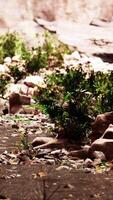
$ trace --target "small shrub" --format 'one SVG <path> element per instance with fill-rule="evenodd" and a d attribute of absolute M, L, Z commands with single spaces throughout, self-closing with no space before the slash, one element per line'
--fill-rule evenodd
<path fill-rule="evenodd" d="M 67 45 L 65 45 L 56 39 L 57 38 L 53 36 L 47 32 L 46 31 L 43 37 L 44 37 L 44 41 L 42 46 L 40 46 L 32 51 L 32 56 L 27 60 L 26 65 L 26 71 L 29 73 L 33 73 L 39 71 L 39 69 L 47 67 L 46 68 L 54 67 L 55 69 L 56 65 L 58 67 L 62 66 L 63 62 L 63 54 L 67 53 L 71 52 L 70 51 Z"/>
<path fill-rule="evenodd" d="M 8 56 L 11 57 L 13 57 L 15 55 L 20 55 L 22 59 L 28 59 L 30 57 L 30 53 L 26 47 L 24 43 L 17 33 L 13 32 L 15 33 L 8 33 L 4 35 L 1 35 L 0 38 L 0 63 L 3 63 L 4 58 Z"/>
<path fill-rule="evenodd" d="M 19 145 L 21 150 L 25 150 L 29 148 L 28 138 L 28 134 L 26 129 L 25 131 L 22 127 L 20 130 L 19 128 L 20 136 L 20 145 Z"/>
<path fill-rule="evenodd" d="M 2 95 L 3 97 L 7 84 L 10 82 L 11 78 L 9 75 L 5 74 L 0 74 L 0 95 Z"/>
<path fill-rule="evenodd" d="M 88 79 L 86 77 L 86 73 L 81 69 L 73 71 L 68 69 L 67 74 L 63 75 L 59 73 L 60 74 L 54 74 L 47 77 L 47 88 L 40 90 L 40 95 L 37 97 L 39 102 L 42 106 L 46 108 L 46 113 L 48 113 L 53 121 L 56 123 L 56 126 L 60 126 L 64 128 L 66 136 L 77 139 L 77 140 L 86 137 L 90 132 L 91 127 L 91 123 L 95 115 L 99 114 L 103 112 L 111 111 L 113 109 L 113 105 L 112 101 L 113 97 L 113 72 L 106 74 L 98 72 L 96 73 L 92 72 Z"/>
<path fill-rule="evenodd" d="M 26 73 L 25 70 L 23 69 L 24 68 L 19 66 L 19 64 L 14 64 L 14 65 L 13 64 L 10 66 L 10 73 L 9 73 L 14 78 L 15 83 L 16 83 L 23 78 L 23 76 L 25 76 Z M 22 69 L 21 68 L 22 68 Z M 23 69 L 23 70 L 22 69 Z"/>
<path fill-rule="evenodd" d="M 40 47 L 38 47 L 33 53 L 32 51 L 32 55 L 26 62 L 26 71 L 29 73 L 38 72 L 40 68 L 48 67 L 47 66 L 47 53 L 43 51 L 44 50 Z"/>

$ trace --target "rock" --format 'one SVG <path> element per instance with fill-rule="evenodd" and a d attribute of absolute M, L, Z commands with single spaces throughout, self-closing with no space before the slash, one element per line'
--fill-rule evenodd
<path fill-rule="evenodd" d="M 37 115 L 41 112 L 37 109 L 32 107 L 25 106 L 27 105 L 22 105 L 21 109 L 19 110 L 19 114 L 26 114 Z M 32 100 L 32 99 L 31 98 L 31 100 Z"/>
<path fill-rule="evenodd" d="M 102 134 L 102 138 L 109 139 L 113 139 L 113 124 L 110 124 L 106 130 L 105 131 L 103 135 Z"/>
<path fill-rule="evenodd" d="M 37 16 L 40 18 L 45 19 L 49 21 L 65 19 L 65 20 L 69 20 L 76 21 L 84 23 L 89 23 L 94 20 L 97 19 L 103 19 L 104 21 L 108 20 L 108 21 L 112 19 L 112 4 L 113 4 L 112 0 L 107 1 L 105 0 L 96 0 L 95 2 L 88 0 L 87 1 L 83 0 L 77 0 L 75 3 L 75 0 L 66 0 L 68 1 L 63 0 L 55 1 L 53 5 L 53 0 L 47 0 L 45 3 L 45 0 L 28 0 L 30 1 L 15 0 L 9 1 L 11 0 L 7 0 L 7 3 L 1 0 L 0 3 L 0 10 L 1 16 L 0 25 L 3 27 L 13 27 L 20 23 L 20 21 L 23 21 L 27 19 L 31 20 Z M 3 8 L 5 8 L 5 12 L 3 12 Z"/>
<path fill-rule="evenodd" d="M 12 57 L 12 62 L 19 62 L 21 58 L 20 59 L 20 55 L 16 55 Z"/>
<path fill-rule="evenodd" d="M 93 162 L 94 166 L 100 165 L 102 163 L 102 159 L 100 158 L 96 158 L 96 160 L 95 158 Z"/>
<path fill-rule="evenodd" d="M 55 165 L 55 160 L 53 159 L 48 159 L 46 163 L 50 165 Z"/>
<path fill-rule="evenodd" d="M 5 73 L 9 72 L 9 68 L 6 66 L 2 64 L 0 64 L 0 73 Z"/>
<path fill-rule="evenodd" d="M 22 95 L 20 95 L 17 93 L 12 93 L 9 97 L 9 113 L 11 114 L 15 114 L 16 113 L 21 109 L 22 105 L 29 105 L 30 103 L 30 99 L 31 101 L 30 97 Z"/>
<path fill-rule="evenodd" d="M 104 160 L 105 162 L 106 159 L 105 154 L 103 152 L 99 151 L 94 151 L 94 153 L 93 154 L 96 159 L 100 159 L 101 161 Z"/>
<path fill-rule="evenodd" d="M 27 86 L 28 85 L 26 85 L 22 83 L 18 83 L 14 84 L 15 83 L 11 83 L 7 85 L 7 88 L 4 95 L 4 98 L 8 98 L 12 93 L 16 93 L 29 96 L 30 97 L 31 97 L 38 94 L 38 91 L 37 87 L 32 88 Z"/>
<path fill-rule="evenodd" d="M 4 63 L 8 65 L 11 64 L 11 60 L 12 61 L 10 57 L 6 57 L 4 60 Z"/>
<path fill-rule="evenodd" d="M 0 114 L 4 114 L 5 110 L 6 108 L 7 110 L 7 101 L 1 98 L 0 99 Z"/>
<path fill-rule="evenodd" d="M 56 168 L 57 171 L 64 170 L 71 170 L 71 168 L 69 166 L 63 165 Z"/>
<path fill-rule="evenodd" d="M 78 159 L 78 158 L 82 159 L 86 159 L 88 156 L 88 151 L 83 149 L 79 150 L 69 152 L 68 156 L 75 157 Z"/>
<path fill-rule="evenodd" d="M 41 158 L 42 158 L 46 155 L 47 155 L 52 151 L 49 149 L 39 149 L 38 151 L 37 149 L 36 156 L 36 157 Z"/>
<path fill-rule="evenodd" d="M 71 65 L 76 65 L 77 61 L 80 60 L 81 56 L 80 58 L 80 55 L 78 51 L 74 51 L 71 55 L 66 55 L 68 54 L 64 55 L 64 64 L 68 66 Z"/>
<path fill-rule="evenodd" d="M 85 168 L 84 171 L 86 173 L 91 173 L 92 171 L 92 169 L 90 168 Z"/>
<path fill-rule="evenodd" d="M 44 83 L 44 78 L 40 76 L 36 75 L 32 76 L 30 76 L 26 77 L 23 81 L 23 83 L 29 87 L 33 87 L 37 86 L 43 88 L 47 87 L 46 86 L 45 81 Z"/>
<path fill-rule="evenodd" d="M 93 167 L 93 161 L 91 159 L 87 158 L 86 159 L 84 162 L 84 167 L 88 168 L 89 167 Z"/>
<path fill-rule="evenodd" d="M 89 147 L 89 151 L 88 153 L 90 157 L 94 157 L 95 155 L 95 151 L 99 151 L 103 153 L 104 154 L 106 159 L 108 160 L 112 160 L 113 158 L 113 139 L 110 139 L 100 138 L 96 140 L 92 143 L 90 149 Z"/>
<path fill-rule="evenodd" d="M 68 153 L 69 152 L 65 149 L 59 149 L 51 151 L 51 155 L 58 157 L 60 155 L 67 155 Z"/>
<path fill-rule="evenodd" d="M 107 128 L 108 128 L 109 124 L 112 124 L 113 122 L 113 112 L 108 112 L 98 115 L 97 116 L 94 122 L 91 124 L 92 128 L 92 133 L 90 137 L 92 142 L 97 139 L 101 137 L 104 133 Z"/>
<path fill-rule="evenodd" d="M 11 83 L 7 85 L 7 87 L 4 97 L 7 98 L 12 94 L 15 93 L 26 95 L 28 95 L 28 87 L 25 85 L 21 83 L 16 84 L 12 83 Z"/>
<path fill-rule="evenodd" d="M 90 146 L 87 145 L 85 146 L 81 149 L 80 150 L 70 151 L 68 154 L 68 156 L 70 156 L 82 159 L 86 159 L 88 157 L 88 153 Z"/>

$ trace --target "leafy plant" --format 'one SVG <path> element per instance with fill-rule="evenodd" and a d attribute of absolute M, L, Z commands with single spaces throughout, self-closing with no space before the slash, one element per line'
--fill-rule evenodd
<path fill-rule="evenodd" d="M 39 71 L 40 68 L 43 68 L 47 66 L 47 53 L 43 51 L 42 47 L 38 47 L 38 49 L 37 47 L 33 53 L 32 51 L 32 55 L 26 62 L 26 71 L 29 73 L 31 73 Z"/>
<path fill-rule="evenodd" d="M 7 84 L 10 82 L 11 78 L 8 74 L 0 74 L 0 93 L 3 97 Z"/>
<path fill-rule="evenodd" d="M 21 150 L 25 150 L 29 148 L 28 138 L 28 134 L 26 129 L 25 131 L 22 127 L 19 131 L 20 133 L 20 148 Z"/>
<path fill-rule="evenodd" d="M 42 106 L 46 108 L 46 112 L 50 115 L 51 119 L 57 124 L 55 125 L 63 127 L 66 135 L 66 137 L 74 138 L 78 140 L 87 136 L 90 132 L 91 127 L 91 123 L 95 115 L 99 114 L 103 112 L 110 111 L 113 109 L 113 105 L 112 101 L 113 97 L 113 72 L 106 74 L 98 72 L 96 73 L 92 72 L 88 78 L 87 77 L 85 72 L 81 68 L 77 70 L 67 70 L 67 74 L 63 75 L 59 73 L 57 74 L 53 74 L 47 77 L 47 88 L 40 90 L 40 95 L 37 97 L 39 102 Z"/>
<path fill-rule="evenodd" d="M 1 35 L 0 38 L 0 63 L 3 63 L 4 58 L 8 56 L 11 57 L 13 57 L 15 55 L 20 55 L 22 59 L 28 59 L 30 57 L 30 53 L 28 49 L 27 50 L 26 46 L 18 34 L 14 32 L 15 33 L 6 33 L 5 35 Z"/>
<path fill-rule="evenodd" d="M 32 56 L 27 60 L 26 65 L 26 71 L 29 73 L 33 73 L 39 71 L 39 69 L 43 68 L 57 67 L 62 65 L 63 63 L 63 55 L 70 52 L 69 47 L 66 45 L 65 45 L 56 39 L 53 35 L 48 33 L 49 32 L 45 32 L 43 38 L 44 38 L 44 42 L 43 42 L 42 46 L 38 46 L 37 48 L 32 51 Z"/>
<path fill-rule="evenodd" d="M 24 69 L 22 70 L 18 65 L 20 64 L 14 64 L 13 66 L 13 63 L 10 67 L 10 73 L 9 74 L 14 78 L 15 82 L 16 83 L 23 78 L 23 75 L 24 77 L 26 73 Z"/>

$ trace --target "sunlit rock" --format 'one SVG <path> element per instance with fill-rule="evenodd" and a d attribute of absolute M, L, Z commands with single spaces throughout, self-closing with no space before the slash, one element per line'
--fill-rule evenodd
<path fill-rule="evenodd" d="M 0 99 L 0 114 L 6 114 L 4 112 L 7 107 L 7 101 L 1 98 Z"/>
<path fill-rule="evenodd" d="M 23 81 L 23 83 L 29 87 L 33 87 L 37 86 L 43 88 L 47 87 L 46 86 L 45 81 L 44 83 L 44 78 L 40 76 L 36 75 L 32 76 L 30 76 L 26 77 Z"/>
<path fill-rule="evenodd" d="M 24 84 L 19 83 L 17 84 L 11 83 L 7 85 L 7 87 L 4 97 L 7 98 L 13 93 L 24 94 L 24 95 L 28 95 L 28 87 Z"/>
<path fill-rule="evenodd" d="M 20 55 L 16 55 L 12 57 L 12 62 L 19 62 L 20 60 Z"/>
<path fill-rule="evenodd" d="M 10 57 L 6 57 L 4 60 L 4 63 L 9 65 L 11 62 L 12 61 Z"/>
<path fill-rule="evenodd" d="M 0 64 L 0 73 L 5 73 L 9 72 L 9 68 L 6 66 L 2 64 Z"/>

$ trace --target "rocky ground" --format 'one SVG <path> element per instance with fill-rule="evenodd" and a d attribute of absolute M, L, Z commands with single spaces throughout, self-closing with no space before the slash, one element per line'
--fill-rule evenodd
<path fill-rule="evenodd" d="M 113 200 L 113 194 L 112 186 L 113 180 L 113 162 L 103 162 L 99 159 L 92 160 L 88 158 L 84 159 L 76 158 L 68 156 L 69 148 L 58 148 L 50 149 L 50 148 L 34 150 L 32 148 L 26 149 L 31 144 L 32 140 L 38 136 L 55 136 L 54 130 L 54 124 L 50 121 L 48 117 L 39 112 L 37 115 L 10 115 L 0 116 L 0 199 L 15 200 L 52 200 L 54 197 L 54 200 L 88 200 L 92 199 L 107 200 Z M 0 9 L 1 13 L 0 24 L 0 34 L 5 33 L 10 30 L 19 32 L 25 40 L 27 44 L 31 47 L 37 46 L 37 39 L 36 35 L 47 30 L 57 35 L 60 40 L 65 43 L 72 46 L 77 51 L 71 58 L 67 58 L 67 62 L 73 67 L 73 60 L 76 60 L 86 66 L 86 62 L 90 62 L 95 71 L 113 69 L 113 35 L 112 37 L 113 25 L 112 17 L 113 11 L 113 1 L 106 2 L 105 0 L 97 1 L 92 4 L 91 1 L 77 1 L 75 5 L 72 3 L 76 1 L 55 1 L 54 8 L 51 0 L 47 1 L 37 1 L 38 5 L 36 10 L 36 1 L 28 1 L 28 4 L 20 0 L 18 1 L 12 0 L 12 2 L 7 0 L 7 5 L 2 1 L 0 1 Z M 27 131 L 25 135 L 24 129 Z"/>
<path fill-rule="evenodd" d="M 84 160 L 75 158 L 67 157 L 67 149 L 48 149 L 50 148 L 42 149 L 38 149 L 38 151 L 33 152 L 33 149 L 27 150 L 24 149 L 22 137 L 21 133 L 23 128 L 27 128 L 28 134 L 28 140 L 29 144 L 37 136 L 51 136 L 55 134 L 51 131 L 54 127 L 54 124 L 50 122 L 47 116 L 40 113 L 34 116 L 30 115 L 19 115 L 11 116 L 7 115 L 0 118 L 0 142 L 1 140 L 0 149 L 0 199 L 19 200 L 36 200 L 50 200 L 54 198 L 55 200 L 59 199 L 63 200 L 76 199 L 80 200 L 95 199 L 108 200 L 112 199 L 113 194 L 112 187 L 113 178 L 112 167 L 113 169 L 112 162 L 100 162 L 98 159 L 93 162 L 89 159 Z"/>

